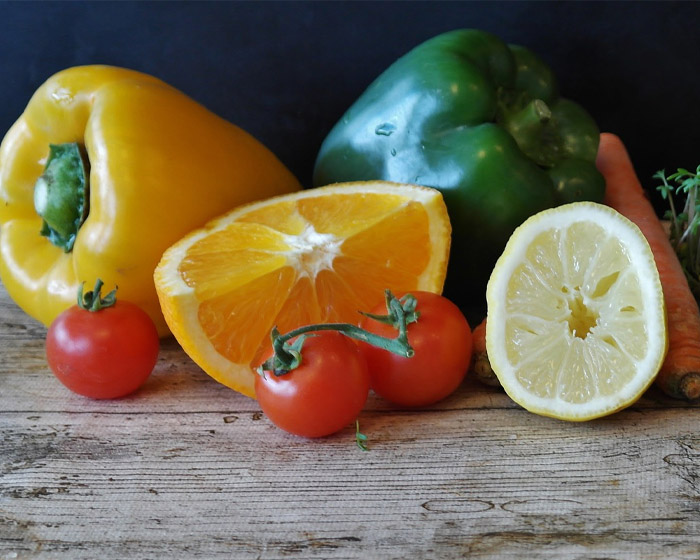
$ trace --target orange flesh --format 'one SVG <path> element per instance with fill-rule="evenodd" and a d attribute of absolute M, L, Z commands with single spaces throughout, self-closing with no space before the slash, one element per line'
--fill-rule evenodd
<path fill-rule="evenodd" d="M 422 205 L 397 195 L 367 193 L 283 202 L 249 212 L 228 227 L 193 244 L 180 264 L 179 271 L 186 283 L 194 289 L 199 305 L 199 322 L 218 353 L 235 363 L 250 363 L 259 359 L 269 346 L 269 331 L 274 325 L 283 333 L 305 324 L 324 322 L 359 322 L 358 311 L 372 309 L 383 297 L 384 290 L 388 288 L 397 293 L 415 288 L 417 278 L 428 265 L 431 252 L 428 215 Z M 290 254 L 296 246 L 296 236 L 303 237 L 308 230 L 316 244 L 309 250 L 302 246 L 291 261 Z M 402 239 L 400 246 L 377 243 L 381 240 Z M 331 241 L 327 251 L 323 239 Z"/>

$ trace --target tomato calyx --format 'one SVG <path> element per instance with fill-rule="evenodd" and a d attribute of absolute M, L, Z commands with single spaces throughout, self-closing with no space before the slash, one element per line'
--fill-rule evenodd
<path fill-rule="evenodd" d="M 353 339 L 358 340 L 407 358 L 411 358 L 415 353 L 408 340 L 407 329 L 408 324 L 417 321 L 418 317 L 415 298 L 408 293 L 399 300 L 387 289 L 385 295 L 387 310 L 387 315 L 372 315 L 360 312 L 373 319 L 394 325 L 398 331 L 396 338 L 389 338 L 372 333 L 358 326 L 348 323 L 338 323 L 314 324 L 300 327 L 282 335 L 275 326 L 270 333 L 274 352 L 271 357 L 258 367 L 258 373 L 264 377 L 266 371 L 272 372 L 275 376 L 282 376 L 299 367 L 302 362 L 302 348 L 305 340 L 315 332 L 328 331 L 335 331 Z"/>
<path fill-rule="evenodd" d="M 385 301 L 387 309 L 387 315 L 359 312 L 364 316 L 379 322 L 391 325 L 400 332 L 404 332 L 407 325 L 411 323 L 417 322 L 420 316 L 420 312 L 416 310 L 417 304 L 417 299 L 411 294 L 407 294 L 397 300 L 389 290 L 385 290 Z"/>
<path fill-rule="evenodd" d="M 104 284 L 102 280 L 98 278 L 95 285 L 94 289 L 85 293 L 83 292 L 84 288 L 84 282 L 80 284 L 78 291 L 77 304 L 81 309 L 91 312 L 96 312 L 102 309 L 115 305 L 116 301 L 116 297 L 117 287 L 104 296 L 101 295 L 101 290 Z"/>

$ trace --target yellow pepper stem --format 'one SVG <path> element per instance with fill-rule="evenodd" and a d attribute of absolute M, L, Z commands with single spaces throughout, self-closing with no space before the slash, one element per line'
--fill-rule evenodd
<path fill-rule="evenodd" d="M 89 176 L 87 170 L 89 163 L 82 147 L 77 142 L 50 146 L 50 153 L 44 172 L 36 181 L 34 191 L 34 205 L 37 212 L 44 220 L 40 234 L 46 236 L 53 244 L 67 252 L 72 250 L 77 234 L 89 211 Z"/>

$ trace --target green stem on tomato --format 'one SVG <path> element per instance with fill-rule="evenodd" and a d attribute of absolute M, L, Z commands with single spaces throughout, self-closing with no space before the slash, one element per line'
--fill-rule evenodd
<path fill-rule="evenodd" d="M 271 336 L 274 354 L 258 368 L 258 372 L 263 376 L 265 371 L 271 371 L 274 375 L 279 376 L 286 374 L 295 369 L 301 364 L 302 357 L 301 352 L 305 338 L 311 333 L 323 331 L 333 331 L 338 332 L 350 338 L 364 342 L 404 357 L 411 358 L 415 353 L 408 341 L 407 324 L 417 320 L 418 314 L 415 310 L 416 302 L 415 298 L 409 294 L 400 300 L 393 296 L 390 291 L 385 292 L 388 314 L 384 316 L 366 315 L 375 319 L 393 323 L 398 330 L 397 338 L 389 338 L 371 333 L 355 325 L 347 323 L 337 323 L 315 324 L 300 327 L 285 334 L 280 334 L 276 327 L 272 329 Z"/>
<path fill-rule="evenodd" d="M 101 294 L 101 290 L 104 284 L 102 280 L 98 278 L 93 290 L 83 294 L 84 282 L 80 284 L 78 291 L 78 306 L 83 309 L 92 312 L 96 312 L 102 309 L 113 306 L 116 302 L 116 294 L 117 290 L 116 286 L 113 290 L 103 297 Z"/>

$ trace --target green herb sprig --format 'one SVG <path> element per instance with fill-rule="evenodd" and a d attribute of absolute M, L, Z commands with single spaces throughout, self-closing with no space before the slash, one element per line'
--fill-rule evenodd
<path fill-rule="evenodd" d="M 664 216 L 670 223 L 669 238 L 682 266 L 690 287 L 696 299 L 700 303 L 700 194 L 698 190 L 700 186 L 700 164 L 694 172 L 681 168 L 667 176 L 664 170 L 658 171 L 653 177 L 663 182 L 657 188 L 664 200 L 668 201 L 669 207 Z M 679 212 L 674 201 L 675 196 L 679 198 L 683 203 L 682 211 Z"/>
<path fill-rule="evenodd" d="M 356 443 L 359 448 L 364 451 L 368 451 L 369 449 L 367 443 L 368 438 L 365 434 L 360 431 L 359 420 L 356 420 L 356 430 L 355 437 Z"/>

